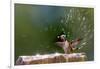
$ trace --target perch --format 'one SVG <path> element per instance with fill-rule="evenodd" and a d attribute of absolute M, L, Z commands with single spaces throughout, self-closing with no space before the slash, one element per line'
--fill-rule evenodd
<path fill-rule="evenodd" d="M 36 64 L 42 64 L 55 63 L 69 62 L 74 62 L 85 61 L 86 59 L 86 54 L 84 53 L 79 53 L 65 54 L 60 53 L 56 53 L 54 54 L 41 55 L 29 56 L 19 56 L 16 62 L 16 65 L 23 65 Z"/>

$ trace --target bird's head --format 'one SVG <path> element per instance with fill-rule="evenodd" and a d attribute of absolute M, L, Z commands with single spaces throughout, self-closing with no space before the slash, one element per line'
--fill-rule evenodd
<path fill-rule="evenodd" d="M 66 41 L 66 35 L 62 34 L 63 35 L 57 36 L 57 38 L 59 42 L 62 42 Z"/>

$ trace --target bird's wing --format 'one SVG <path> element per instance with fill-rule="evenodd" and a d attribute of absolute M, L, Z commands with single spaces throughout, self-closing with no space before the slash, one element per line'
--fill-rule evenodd
<path fill-rule="evenodd" d="M 56 42 L 56 45 L 60 47 L 63 47 L 65 44 L 65 42 Z"/>
<path fill-rule="evenodd" d="M 70 44 L 72 48 L 76 48 L 76 47 L 80 42 L 82 39 L 79 38 L 71 42 L 70 43 Z"/>

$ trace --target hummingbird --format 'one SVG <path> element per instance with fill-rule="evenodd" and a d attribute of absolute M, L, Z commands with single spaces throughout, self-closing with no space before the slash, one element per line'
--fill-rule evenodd
<path fill-rule="evenodd" d="M 57 36 L 58 42 L 57 40 L 56 45 L 60 47 L 64 50 L 65 54 L 67 54 L 71 53 L 75 50 L 79 48 L 75 47 L 79 44 L 82 39 L 83 38 L 78 38 L 72 41 L 68 41 L 66 38 L 66 36 L 67 35 L 63 34 L 59 36 Z"/>

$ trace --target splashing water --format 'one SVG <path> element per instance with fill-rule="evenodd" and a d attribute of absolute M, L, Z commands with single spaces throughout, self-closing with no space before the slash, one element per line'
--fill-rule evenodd
<path fill-rule="evenodd" d="M 88 60 L 92 60 L 94 55 L 94 49 L 93 51 L 94 45 L 94 29 L 93 31 L 94 27 L 93 24 L 94 26 L 94 18 L 93 20 L 94 16 L 94 13 L 93 15 L 94 11 L 93 8 L 70 8 L 69 13 L 70 14 L 65 14 L 65 20 L 68 20 L 64 22 L 66 23 L 65 27 L 67 27 L 65 29 L 67 34 L 67 38 L 70 40 L 72 40 L 76 38 L 83 38 L 83 39 L 79 45 L 78 46 L 79 50 L 75 52 L 86 52 L 88 57 Z M 66 9 L 68 11 L 65 11 L 65 13 L 69 11 Z M 68 31 L 70 32 L 67 32 Z"/>

